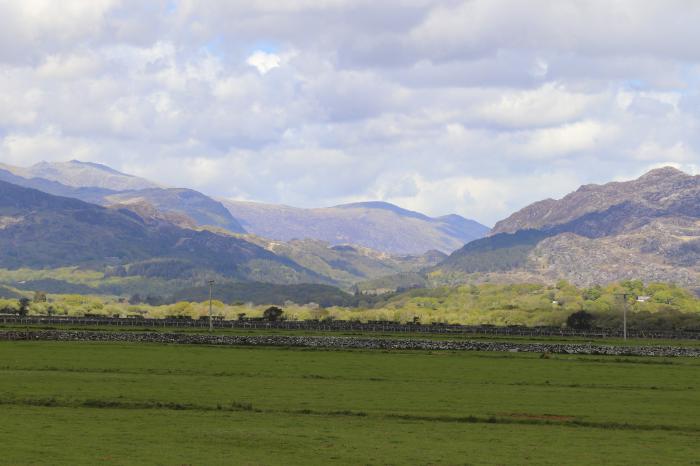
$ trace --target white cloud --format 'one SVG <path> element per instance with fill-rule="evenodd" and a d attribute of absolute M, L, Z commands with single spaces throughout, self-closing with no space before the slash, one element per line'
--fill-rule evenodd
<path fill-rule="evenodd" d="M 665 147 L 660 145 L 654 141 L 648 141 L 643 143 L 632 152 L 633 157 L 641 161 L 657 161 L 654 167 L 663 166 L 664 164 L 673 165 L 681 169 L 681 164 L 696 161 L 700 161 L 700 155 L 684 142 L 677 142 L 670 146 Z M 658 162 L 660 160 L 663 162 Z"/>
<path fill-rule="evenodd" d="M 115 0 L 92 0 L 88 2 L 80 0 L 63 0 L 59 2 L 48 0 L 24 0 L 20 1 L 4 0 L 0 2 L 0 60 L 5 60 L 21 62 L 38 58 L 43 53 L 60 50 L 80 42 L 97 38 L 101 33 L 108 12 L 119 3 Z"/>
<path fill-rule="evenodd" d="M 2 161 L 12 165 L 26 166 L 43 160 L 58 161 L 76 159 L 91 160 L 95 155 L 95 150 L 90 143 L 63 136 L 59 130 L 53 127 L 49 127 L 37 134 L 11 134 L 4 137 L 0 146 L 0 155 L 2 155 Z"/>
<path fill-rule="evenodd" d="M 697 60 L 700 54 L 689 40 L 696 38 L 693 26 L 700 17 L 700 4 L 686 0 L 672 0 L 661 2 L 616 1 L 592 0 L 587 2 L 538 0 L 515 2 L 504 0 L 445 2 L 431 11 L 426 20 L 412 31 L 413 39 L 438 59 L 450 59 L 472 56 L 501 49 L 528 49 L 609 56 L 643 54 Z"/>
<path fill-rule="evenodd" d="M 535 130 L 529 133 L 523 144 L 523 152 L 534 158 L 542 158 L 559 157 L 570 153 L 593 149 L 604 143 L 614 135 L 615 129 L 595 121 L 587 120 L 565 125 Z"/>
<path fill-rule="evenodd" d="M 272 53 L 268 53 L 263 51 L 256 51 L 251 55 L 247 58 L 246 63 L 256 68 L 261 74 L 265 74 L 271 70 L 280 66 L 281 60 L 280 56 L 276 54 Z"/>
<path fill-rule="evenodd" d="M 548 83 L 541 87 L 531 90 L 522 90 L 505 92 L 498 98 L 483 103 L 478 109 L 477 114 L 482 121 L 517 128 L 532 126 L 540 126 L 555 125 L 574 120 L 584 115 L 585 111 L 592 107 L 604 97 L 599 95 L 568 91 L 556 83 Z"/>

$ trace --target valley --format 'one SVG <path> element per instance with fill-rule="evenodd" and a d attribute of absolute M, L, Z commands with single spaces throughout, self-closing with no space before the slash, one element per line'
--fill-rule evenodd
<path fill-rule="evenodd" d="M 700 47 L 700 1 L 460 0 L 308 1 L 134 0 L 0 0 L 0 466 L 192 465 L 539 466 L 700 466 Z"/>
<path fill-rule="evenodd" d="M 242 313 L 253 317 L 270 305 L 284 306 L 288 319 L 312 319 L 410 321 L 480 325 L 564 326 L 572 312 L 588 311 L 601 326 L 619 326 L 620 292 L 646 297 L 649 302 L 631 304 L 632 316 L 643 326 L 696 328 L 694 317 L 700 310 L 693 294 L 700 290 L 700 256 L 695 250 L 700 242 L 700 179 L 671 168 L 655 169 L 637 180 L 585 186 L 559 200 L 547 200 L 531 205 L 497 223 L 492 232 L 458 216 L 433 218 L 381 202 L 356 203 L 329 208 L 305 209 L 235 201 L 219 201 L 193 190 L 163 187 L 98 164 L 74 161 L 26 168 L 0 166 L 0 248 L 0 298 L 6 298 L 5 308 L 15 313 L 17 297 L 49 296 L 29 306 L 32 314 L 46 313 L 48 304 L 61 315 L 100 314 L 163 316 L 175 314 L 197 318 L 205 312 L 209 280 L 214 280 L 219 313 L 229 320 Z M 397 253 L 413 249 L 422 253 Z M 470 241 L 469 235 L 484 236 Z M 361 245 L 368 242 L 381 249 Z"/>

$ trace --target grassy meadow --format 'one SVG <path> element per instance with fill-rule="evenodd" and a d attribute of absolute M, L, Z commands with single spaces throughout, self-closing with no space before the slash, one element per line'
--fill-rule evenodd
<path fill-rule="evenodd" d="M 104 343 L 0 342 L 0 436 L 2 443 L 1 464 L 444 464 L 700 464 L 700 360 L 682 359 L 555 356 L 540 358 L 538 354 L 355 351 L 120 344 Z"/>

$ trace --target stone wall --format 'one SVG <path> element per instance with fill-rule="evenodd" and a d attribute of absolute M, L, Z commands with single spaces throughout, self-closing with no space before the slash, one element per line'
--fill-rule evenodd
<path fill-rule="evenodd" d="M 0 340 L 25 341 L 66 341 L 121 342 L 176 344 L 297 347 L 314 348 L 401 350 L 522 352 L 622 356 L 695 357 L 700 357 L 700 348 L 665 346 L 619 346 L 592 344 L 493 342 L 459 340 L 397 339 L 322 336 L 264 336 L 260 335 L 252 336 L 141 332 L 108 332 L 86 331 L 36 330 L 21 331 L 17 330 L 2 330 L 0 334 Z"/>

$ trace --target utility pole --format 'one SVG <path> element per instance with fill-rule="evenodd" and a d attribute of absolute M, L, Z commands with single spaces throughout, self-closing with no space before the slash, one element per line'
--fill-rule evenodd
<path fill-rule="evenodd" d="M 215 282 L 214 280 L 210 280 L 208 281 L 209 289 L 209 316 L 208 314 L 209 320 L 209 332 L 213 332 L 212 308 L 213 288 L 213 286 Z"/>
<path fill-rule="evenodd" d="M 627 339 L 627 298 L 630 296 L 634 296 L 630 293 L 619 293 L 615 295 L 622 297 L 623 301 L 623 337 L 626 342 Z"/>

